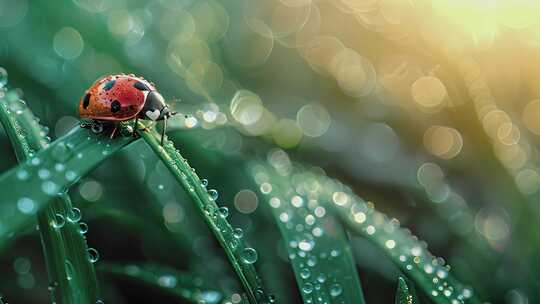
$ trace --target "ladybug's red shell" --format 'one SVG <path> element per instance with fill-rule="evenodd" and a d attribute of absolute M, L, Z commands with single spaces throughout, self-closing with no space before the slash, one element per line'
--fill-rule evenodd
<path fill-rule="evenodd" d="M 141 111 L 145 104 L 146 96 L 152 91 L 156 90 L 152 84 L 141 78 L 128 75 L 110 75 L 102 78 L 96 81 L 87 91 L 81 100 L 79 106 L 79 113 L 82 118 L 110 121 L 122 121 L 129 120 L 136 117 Z"/>

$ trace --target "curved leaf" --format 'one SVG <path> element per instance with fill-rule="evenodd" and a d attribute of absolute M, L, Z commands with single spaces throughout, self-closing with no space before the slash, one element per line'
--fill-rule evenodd
<path fill-rule="evenodd" d="M 52 299 L 61 303 L 85 303 L 92 304 L 96 302 L 98 297 L 98 285 L 93 264 L 87 259 L 87 245 L 78 222 L 64 220 L 64 224 L 60 227 L 51 224 L 59 218 L 66 219 L 73 210 L 70 197 L 66 194 L 61 194 L 49 205 L 38 212 L 38 223 L 41 236 L 43 249 L 49 275 L 51 295 Z M 39 150 L 48 146 L 48 142 L 45 138 L 45 128 L 40 125 L 35 117 L 23 101 L 19 99 L 16 93 L 8 91 L 0 101 L 0 122 L 4 127 L 14 147 L 17 158 L 21 162 L 30 158 Z"/>
<path fill-rule="evenodd" d="M 36 213 L 60 195 L 64 194 L 67 189 L 87 173 L 120 149 L 133 141 L 133 137 L 120 137 L 112 140 L 103 134 L 97 135 L 88 130 L 77 126 L 66 135 L 55 141 L 16 167 L 0 175 L 0 189 L 11 189 L 3 193 L 0 206 L 0 247 L 4 246 L 7 240 L 13 237 L 25 223 L 31 221 Z M 79 216 L 70 212 L 72 216 L 64 217 L 55 217 L 55 221 L 50 222 L 50 225 L 59 226 L 65 225 L 65 221 L 71 220 L 76 221 Z"/>
<path fill-rule="evenodd" d="M 274 302 L 273 296 L 266 293 L 253 264 L 255 262 L 257 253 L 254 249 L 247 246 L 241 237 L 236 236 L 233 228 L 226 219 L 228 212 L 224 207 L 219 208 L 215 201 L 217 198 L 217 190 L 207 190 L 206 186 L 197 175 L 194 170 L 182 156 L 171 141 L 165 140 L 164 146 L 160 146 L 160 139 L 158 134 L 147 127 L 140 123 L 138 132 L 142 137 L 159 157 L 195 203 L 201 215 L 218 240 L 227 255 L 232 266 L 243 285 L 248 299 L 250 303 L 270 303 Z"/>
<path fill-rule="evenodd" d="M 345 232 L 340 222 L 330 215 L 325 216 L 327 203 L 314 190 L 309 183 L 296 182 L 285 176 L 280 176 L 273 170 L 269 170 L 265 167 L 256 164 L 250 167 L 251 175 L 257 183 L 259 190 L 265 197 L 276 223 L 279 227 L 295 274 L 296 280 L 305 303 L 331 302 L 346 303 L 365 303 L 352 252 Z"/>

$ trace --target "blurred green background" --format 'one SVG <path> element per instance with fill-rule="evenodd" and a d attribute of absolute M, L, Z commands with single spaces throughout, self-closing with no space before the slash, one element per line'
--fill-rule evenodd
<path fill-rule="evenodd" d="M 447 259 L 457 277 L 474 287 L 482 298 L 493 303 L 523 304 L 540 302 L 538 217 L 540 181 L 538 143 L 540 132 L 540 17 L 540 5 L 534 1 L 322 0 L 84 0 L 60 1 L 0 0 L 0 85 L 6 76 L 55 139 L 78 123 L 77 110 L 79 99 L 99 76 L 130 72 L 152 81 L 181 115 L 172 120 L 169 134 L 201 175 L 209 179 L 231 211 L 231 222 L 245 230 L 247 239 L 259 250 L 259 269 L 271 292 L 288 297 L 283 303 L 301 302 L 276 226 L 271 225 L 241 165 L 247 160 L 284 148 L 293 159 L 323 167 L 330 176 L 335 176 L 428 243 L 432 252 Z M 183 269 L 199 260 L 222 275 L 215 284 L 231 290 L 238 288 L 215 241 L 169 173 L 144 144 L 139 143 L 106 162 L 71 190 L 76 205 L 82 209 L 90 230 L 88 240 L 106 262 L 153 261 Z M 12 303 L 47 303 L 47 280 L 37 232 L 29 231 L 0 255 L 0 292 Z M 356 259 L 368 303 L 392 303 L 398 271 L 372 244 L 353 236 Z M 110 303 L 165 303 L 171 300 L 157 290 L 135 289 L 133 283 L 107 277 L 100 282 L 105 299 Z M 5 171 L 17 164 L 4 131 L 0 132 L 0 170 Z M 170 240 L 188 238 L 183 249 Z M 268 274 L 278 268 L 282 282 Z M 149 207 L 149 200 L 160 202 L 162 208 Z M 144 223 L 158 230 L 147 229 L 136 223 Z"/>

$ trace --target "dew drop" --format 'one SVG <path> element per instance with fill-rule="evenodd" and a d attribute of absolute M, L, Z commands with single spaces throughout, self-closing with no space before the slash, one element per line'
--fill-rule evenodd
<path fill-rule="evenodd" d="M 336 297 L 340 295 L 342 292 L 342 287 L 338 284 L 333 284 L 330 288 L 330 294 L 332 297 Z"/>
<path fill-rule="evenodd" d="M 17 172 L 17 178 L 20 180 L 27 180 L 30 176 L 30 175 L 27 170 L 22 169 Z"/>
<path fill-rule="evenodd" d="M 300 272 L 300 276 L 304 279 L 306 279 L 310 277 L 311 273 L 309 269 L 307 268 L 303 268 Z"/>
<path fill-rule="evenodd" d="M 88 232 L 88 228 L 89 229 L 87 224 L 83 222 L 82 221 L 79 225 L 79 230 L 80 234 L 85 234 Z"/>
<path fill-rule="evenodd" d="M 71 222 L 75 222 L 73 223 L 79 222 L 82 216 L 80 209 L 79 209 L 75 207 L 68 212 L 67 219 Z"/>
<path fill-rule="evenodd" d="M 28 214 L 33 214 L 36 210 L 36 204 L 32 199 L 25 197 L 21 198 L 20 198 L 17 203 L 17 207 L 21 213 Z"/>
<path fill-rule="evenodd" d="M 8 80 L 8 74 L 6 70 L 4 68 L 0 67 L 0 88 L 4 87 L 7 84 Z"/>
<path fill-rule="evenodd" d="M 313 285 L 311 283 L 307 283 L 303 285 L 302 290 L 304 293 L 309 294 L 313 291 Z"/>
<path fill-rule="evenodd" d="M 216 291 L 205 291 L 200 294 L 200 300 L 202 300 L 202 303 L 218 303 L 221 298 L 222 298 L 221 293 L 220 293 Z"/>
<path fill-rule="evenodd" d="M 216 199 L 220 196 L 219 195 L 218 191 L 214 189 L 210 189 L 208 192 L 209 195 L 211 200 L 213 201 L 218 200 Z"/>
<path fill-rule="evenodd" d="M 238 239 L 241 239 L 242 238 L 244 233 L 242 229 L 240 228 L 235 228 L 233 232 L 233 236 Z"/>
<path fill-rule="evenodd" d="M 73 266 L 71 262 L 66 260 L 65 262 L 66 278 L 69 281 L 73 280 L 73 276 L 74 272 Z"/>
<path fill-rule="evenodd" d="M 256 250 L 252 248 L 248 247 L 246 248 L 244 248 L 241 254 L 242 261 L 247 264 L 252 264 L 256 262 L 258 258 L 258 255 Z"/>
<path fill-rule="evenodd" d="M 59 162 L 65 162 L 69 157 L 71 153 L 70 152 L 67 146 L 63 143 L 60 143 L 54 147 L 52 151 L 52 155 L 55 160 Z"/>
<path fill-rule="evenodd" d="M 221 207 L 217 209 L 219 216 L 223 218 L 227 218 L 229 214 L 229 211 L 227 207 Z"/>
<path fill-rule="evenodd" d="M 56 165 L 55 163 L 55 169 L 57 172 L 61 172 L 65 170 L 65 165 L 61 163 L 57 163 Z"/>
<path fill-rule="evenodd" d="M 205 189 L 207 187 L 209 183 L 207 179 L 202 179 L 201 182 L 201 187 L 202 185 Z"/>
<path fill-rule="evenodd" d="M 65 220 L 64 216 L 58 213 L 54 215 L 56 216 L 52 222 L 52 227 L 56 229 L 58 229 L 62 228 L 65 224 Z"/>
<path fill-rule="evenodd" d="M 66 180 L 67 180 L 72 182 L 76 180 L 78 176 L 77 175 L 75 172 L 70 170 L 65 173 L 65 176 Z"/>
<path fill-rule="evenodd" d="M 43 192 L 49 195 L 54 195 L 58 194 L 59 190 L 59 186 L 55 183 L 51 181 L 46 181 L 44 182 L 43 182 L 41 187 Z"/>
<path fill-rule="evenodd" d="M 41 160 L 39 158 L 35 157 L 30 160 L 30 164 L 33 166 L 37 166 L 41 164 Z"/>
<path fill-rule="evenodd" d="M 313 248 L 313 244 L 310 242 L 306 240 L 303 240 L 299 242 L 298 246 L 300 250 L 305 251 L 311 251 Z"/>
<path fill-rule="evenodd" d="M 90 262 L 93 263 L 97 262 L 99 259 L 99 253 L 96 249 L 92 248 L 88 248 L 87 251 L 87 255 Z"/>
<path fill-rule="evenodd" d="M 39 178 L 43 180 L 48 179 L 50 176 L 50 171 L 46 169 L 43 168 L 39 170 L 38 173 Z"/>
<path fill-rule="evenodd" d="M 161 286 L 169 288 L 173 288 L 175 287 L 177 283 L 177 279 L 174 276 L 170 275 L 162 275 L 164 276 L 160 276 L 158 280 L 158 284 Z"/>

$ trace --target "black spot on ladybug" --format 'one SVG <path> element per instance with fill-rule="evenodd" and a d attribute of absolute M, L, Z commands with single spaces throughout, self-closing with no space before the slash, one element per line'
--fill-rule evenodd
<path fill-rule="evenodd" d="M 116 81 L 115 80 L 111 80 L 109 81 L 104 85 L 103 90 L 108 91 L 113 88 L 113 85 L 114 87 Z"/>
<path fill-rule="evenodd" d="M 133 86 L 139 90 L 142 91 L 150 91 L 150 90 L 144 83 L 140 82 L 136 82 Z"/>
<path fill-rule="evenodd" d="M 86 109 L 88 108 L 90 101 L 91 94 L 89 93 L 87 93 L 84 98 L 83 103 L 83 108 Z"/>
<path fill-rule="evenodd" d="M 118 100 L 114 100 L 111 104 L 111 111 L 112 113 L 116 113 L 120 111 L 121 109 L 121 105 L 119 101 Z"/>

